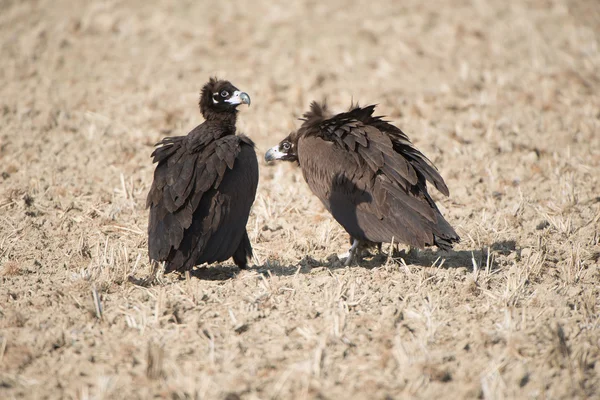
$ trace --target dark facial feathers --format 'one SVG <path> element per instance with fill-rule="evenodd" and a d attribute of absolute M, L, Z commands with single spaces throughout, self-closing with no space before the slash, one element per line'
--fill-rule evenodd
<path fill-rule="evenodd" d="M 231 113 L 235 114 L 237 112 L 236 108 L 241 104 L 250 104 L 250 98 L 247 93 L 240 91 L 228 81 L 222 80 L 215 78 L 210 78 L 209 82 L 204 85 L 200 93 L 199 105 L 201 112 L 205 119 L 217 118 L 219 114 L 227 113 Z"/>

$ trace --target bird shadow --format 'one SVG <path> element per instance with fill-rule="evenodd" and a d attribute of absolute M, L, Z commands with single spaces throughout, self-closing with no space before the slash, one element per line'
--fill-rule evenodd
<path fill-rule="evenodd" d="M 276 260 L 268 260 L 261 265 L 255 265 L 244 271 L 233 265 L 221 264 L 197 267 L 189 271 L 189 276 L 204 281 L 225 281 L 236 278 L 243 271 L 253 272 L 267 276 L 277 276 L 282 277 L 300 274 L 310 274 L 320 270 L 327 270 L 332 271 L 344 269 L 359 268 L 370 270 L 387 265 L 391 262 L 397 265 L 403 263 L 410 266 L 444 268 L 442 269 L 463 268 L 473 269 L 475 265 L 479 268 L 488 268 L 492 271 L 498 268 L 498 264 L 496 260 L 496 255 L 508 255 L 518 250 L 515 240 L 499 241 L 487 246 L 474 250 L 442 251 L 429 248 L 415 251 L 395 250 L 391 256 L 385 253 L 368 256 L 346 267 L 336 254 L 332 254 L 325 260 L 318 260 L 308 255 L 303 258 L 296 264 L 283 264 Z M 186 280 L 188 275 L 182 272 L 179 276 L 179 280 Z"/>
<path fill-rule="evenodd" d="M 509 254 L 517 249 L 515 241 L 504 241 L 495 243 L 490 246 L 475 250 L 443 251 L 430 248 L 422 250 L 413 249 L 409 251 L 394 249 L 392 255 L 384 253 L 365 256 L 359 261 L 347 266 L 338 257 L 334 252 L 324 260 L 319 260 L 307 255 L 295 264 L 283 264 L 276 260 L 268 260 L 260 265 L 255 265 L 246 269 L 241 269 L 234 265 L 220 264 L 198 266 L 189 271 L 189 277 L 205 281 L 226 281 L 235 278 L 244 271 L 253 272 L 267 276 L 276 276 L 280 277 L 314 273 L 315 270 L 328 270 L 332 271 L 350 268 L 360 268 L 371 270 L 392 263 L 397 264 L 404 263 L 411 266 L 445 268 L 443 269 L 460 268 L 473 268 L 474 264 L 481 268 L 489 264 L 491 270 L 496 269 L 497 264 L 492 254 Z M 179 273 L 178 280 L 188 280 L 186 273 Z"/>
<path fill-rule="evenodd" d="M 405 252 L 404 262 L 409 265 L 425 267 L 456 268 L 481 268 L 486 267 L 493 270 L 498 268 L 496 255 L 507 255 L 517 250 L 515 240 L 508 240 L 506 241 L 499 241 L 487 246 L 478 249 L 468 250 L 452 250 L 448 251 L 436 250 L 429 248 L 412 252 Z"/>
<path fill-rule="evenodd" d="M 443 268 L 443 269 L 462 268 L 474 269 L 475 265 L 479 268 L 488 268 L 492 271 L 498 268 L 496 255 L 507 255 L 517 251 L 515 240 L 499 241 L 479 249 L 469 250 L 448 251 L 434 250 L 430 248 L 415 251 L 395 250 L 391 257 L 384 253 L 367 257 L 349 266 L 345 266 L 334 253 L 325 260 L 320 261 L 306 255 L 297 265 L 283 265 L 276 261 L 267 261 L 262 265 L 254 267 L 250 270 L 267 275 L 280 276 L 287 276 L 310 273 L 315 269 L 320 268 L 331 271 L 350 268 L 362 268 L 370 270 L 384 266 L 391 262 L 397 264 L 404 263 L 411 266 Z"/>
<path fill-rule="evenodd" d="M 318 260 L 308 255 L 295 264 L 283 264 L 276 260 L 267 260 L 261 265 L 255 265 L 245 270 L 240 269 L 234 265 L 220 264 L 199 266 L 189 271 L 189 276 L 203 281 L 226 281 L 235 278 L 244 271 L 253 272 L 267 276 L 277 276 L 282 277 L 300 274 L 310 274 L 320 270 L 327 270 L 331 271 L 355 268 L 360 268 L 371 270 L 387 265 L 391 262 L 397 265 L 402 263 L 410 266 L 444 268 L 442 269 L 463 268 L 472 269 L 476 268 L 494 270 L 498 269 L 497 255 L 506 256 L 516 252 L 520 256 L 516 241 L 512 240 L 505 240 L 496 242 L 488 246 L 472 250 L 457 250 L 443 251 L 430 248 L 419 250 L 414 249 L 410 251 L 394 249 L 392 255 L 384 253 L 368 256 L 346 267 L 334 252 L 325 260 Z M 148 286 L 156 283 L 152 278 L 141 279 L 131 276 L 128 280 L 139 286 Z M 188 280 L 188 273 L 179 273 L 178 280 Z"/>
<path fill-rule="evenodd" d="M 196 278 L 200 280 L 207 281 L 225 281 L 234 278 L 239 274 L 241 270 L 235 265 L 231 266 L 219 264 L 216 265 L 202 266 L 193 269 L 189 271 L 190 277 Z M 180 274 L 180 279 L 183 280 L 187 279 L 186 274 Z"/>

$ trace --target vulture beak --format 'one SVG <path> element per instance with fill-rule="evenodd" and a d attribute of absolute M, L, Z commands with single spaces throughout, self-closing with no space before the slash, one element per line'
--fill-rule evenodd
<path fill-rule="evenodd" d="M 278 145 L 271 148 L 266 152 L 265 157 L 265 161 L 269 162 L 279 160 L 286 156 L 286 154 L 280 151 L 279 152 L 279 147 Z"/>
<path fill-rule="evenodd" d="M 247 93 L 236 90 L 229 99 L 225 100 L 225 102 L 227 102 L 233 105 L 246 104 L 249 106 L 251 103 L 250 97 Z"/>

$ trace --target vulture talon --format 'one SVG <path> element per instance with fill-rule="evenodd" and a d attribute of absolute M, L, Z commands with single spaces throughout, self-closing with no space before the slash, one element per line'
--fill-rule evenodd
<path fill-rule="evenodd" d="M 353 254 L 350 254 L 346 260 L 345 259 L 344 266 L 350 266 L 353 260 L 354 259 Z"/>

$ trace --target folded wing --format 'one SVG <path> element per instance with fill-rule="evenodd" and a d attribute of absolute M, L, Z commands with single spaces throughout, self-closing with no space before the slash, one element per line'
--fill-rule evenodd
<path fill-rule="evenodd" d="M 440 238 L 450 242 L 458 240 L 458 235 L 445 220 L 427 192 L 426 180 L 430 182 L 447 196 L 448 190 L 442 178 L 429 160 L 419 152 L 399 129 L 372 115 L 375 106 L 359 108 L 327 118 L 319 104 L 313 103 L 311 111 L 305 115 L 307 120 L 299 131 L 298 158 L 306 180 L 313 191 L 348 232 L 357 239 L 378 242 L 398 241 L 418 247 L 437 244 L 445 248 L 449 247 Z"/>
<path fill-rule="evenodd" d="M 152 260 L 167 261 L 167 270 L 186 268 L 205 262 L 222 261 L 232 256 L 242 241 L 247 239 L 245 228 L 251 206 L 254 200 L 258 181 L 258 167 L 253 145 L 248 137 L 230 135 L 199 145 L 189 146 L 188 137 L 175 137 L 163 139 L 152 155 L 157 165 L 152 186 L 147 199 L 147 205 L 150 209 L 149 227 L 149 255 Z"/>

